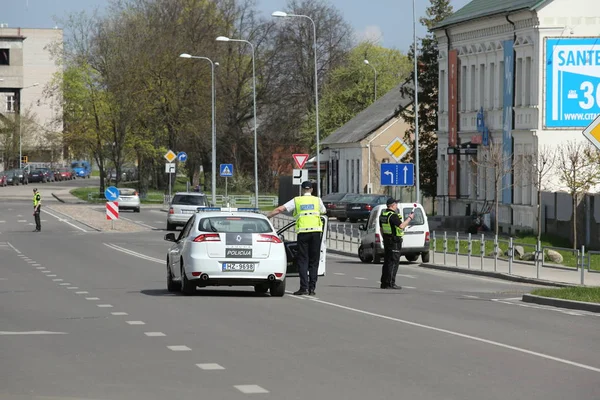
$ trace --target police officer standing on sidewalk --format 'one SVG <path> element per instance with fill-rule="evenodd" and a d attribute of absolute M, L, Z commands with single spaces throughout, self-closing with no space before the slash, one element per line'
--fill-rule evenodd
<path fill-rule="evenodd" d="M 41 206 L 41 196 L 36 187 L 33 190 L 33 200 L 34 212 L 33 214 L 35 219 L 36 229 L 32 232 L 40 232 L 41 230 L 40 210 Z"/>
<path fill-rule="evenodd" d="M 292 212 L 296 220 L 297 246 L 297 255 L 296 259 L 300 278 L 300 289 L 293 294 L 296 295 L 315 295 L 320 255 L 321 236 L 323 231 L 323 226 L 320 214 L 326 214 L 326 209 L 321 199 L 312 195 L 313 187 L 311 181 L 306 181 L 301 184 L 302 195 L 294 198 L 283 205 L 278 207 L 266 216 L 270 218 L 285 211 Z"/>
<path fill-rule="evenodd" d="M 404 232 L 403 230 L 407 227 L 414 216 L 413 212 L 407 217 L 406 221 L 402 222 L 402 218 L 398 212 L 398 208 L 397 201 L 390 197 L 386 203 L 387 209 L 382 212 L 379 218 L 379 222 L 384 244 L 384 260 L 382 268 L 381 283 L 380 289 L 402 289 L 394 283 L 398 269 Z"/>

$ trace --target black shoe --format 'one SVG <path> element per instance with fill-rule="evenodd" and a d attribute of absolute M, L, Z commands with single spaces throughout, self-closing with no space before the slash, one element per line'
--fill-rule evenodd
<path fill-rule="evenodd" d="M 31 232 L 40 232 L 40 230 L 36 229 Z"/>
<path fill-rule="evenodd" d="M 389 289 L 391 288 L 390 285 L 386 284 L 381 284 L 380 287 L 382 289 Z"/>
<path fill-rule="evenodd" d="M 317 293 L 313 290 L 309 290 L 309 293 L 308 294 L 312 296 L 315 296 L 316 294 Z"/>
<path fill-rule="evenodd" d="M 308 291 L 304 290 L 300 289 L 302 290 L 299 290 L 293 293 L 293 295 L 298 296 L 307 295 L 309 294 Z"/>
<path fill-rule="evenodd" d="M 395 284 L 391 284 L 390 287 L 390 289 L 398 289 L 398 290 L 402 289 L 402 287 Z"/>

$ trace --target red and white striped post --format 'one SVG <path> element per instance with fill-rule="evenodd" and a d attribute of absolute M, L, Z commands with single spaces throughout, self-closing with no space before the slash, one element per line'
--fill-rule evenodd
<path fill-rule="evenodd" d="M 111 229 L 114 229 L 114 220 L 118 219 L 119 217 L 119 211 L 118 202 L 114 202 L 108 201 L 106 204 L 106 218 L 107 220 L 111 220 Z"/>

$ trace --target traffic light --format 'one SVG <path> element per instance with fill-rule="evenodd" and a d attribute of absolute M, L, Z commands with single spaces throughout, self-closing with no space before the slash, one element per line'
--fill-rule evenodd
<path fill-rule="evenodd" d="M 27 164 L 28 162 L 28 156 L 21 156 L 21 163 L 23 164 Z"/>

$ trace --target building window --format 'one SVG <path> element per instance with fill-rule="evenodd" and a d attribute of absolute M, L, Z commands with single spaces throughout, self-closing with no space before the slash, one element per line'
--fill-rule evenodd
<path fill-rule="evenodd" d="M 502 108 L 504 105 L 504 76 L 505 72 L 504 63 L 505 62 L 501 61 L 499 62 L 498 81 L 499 89 L 498 93 L 499 95 L 498 108 Z"/>
<path fill-rule="evenodd" d="M 523 97 L 522 99 L 523 93 L 523 61 L 522 57 L 517 59 L 516 82 L 515 105 L 516 106 L 523 106 Z"/>
<path fill-rule="evenodd" d="M 439 106 L 439 111 L 441 112 L 445 111 L 445 105 L 447 100 L 446 89 L 448 82 L 447 83 L 446 73 L 443 69 L 441 72 L 440 70 L 439 91 L 439 96 L 438 100 Z"/>
<path fill-rule="evenodd" d="M 462 69 L 460 87 L 460 110 L 464 112 L 465 110 L 466 112 L 466 108 L 467 100 L 466 102 L 467 86 L 467 67 L 463 65 Z"/>
<path fill-rule="evenodd" d="M 350 168 L 351 174 L 351 183 L 349 189 L 350 192 L 354 192 L 355 171 L 354 167 L 355 161 L 353 160 L 351 160 L 351 170 Z"/>
<path fill-rule="evenodd" d="M 489 69 L 489 77 L 490 75 L 489 84 L 489 108 L 493 110 L 496 106 L 496 93 L 495 89 L 496 85 L 495 67 L 495 63 L 491 63 Z"/>
<path fill-rule="evenodd" d="M 6 98 L 6 104 L 5 111 L 8 112 L 15 112 L 15 108 L 16 104 L 15 101 L 15 96 L 13 95 L 7 95 Z"/>
<path fill-rule="evenodd" d="M 477 108 L 478 109 L 481 107 L 487 107 L 487 105 L 485 99 L 485 64 L 480 64 L 479 71 L 479 104 Z"/>
<path fill-rule="evenodd" d="M 525 68 L 525 101 L 524 105 L 529 107 L 532 103 L 532 86 L 534 81 L 532 78 L 532 57 L 526 57 Z"/>
<path fill-rule="evenodd" d="M 360 161 L 358 158 L 356 161 L 356 191 L 357 193 L 361 193 L 360 186 L 360 176 L 361 178 L 360 171 Z"/>
<path fill-rule="evenodd" d="M 10 65 L 10 49 L 5 48 L 1 48 L 3 49 L 0 49 L 0 65 Z"/>
<path fill-rule="evenodd" d="M 477 110 L 476 97 L 476 69 L 475 65 L 471 65 L 471 74 L 470 83 L 471 87 L 470 94 L 470 102 L 471 106 L 470 110 L 473 111 L 473 110 Z"/>
<path fill-rule="evenodd" d="M 352 191 L 350 190 L 349 179 L 350 177 L 349 160 L 346 160 L 346 167 L 345 171 L 346 179 L 346 191 L 348 192 Z"/>

